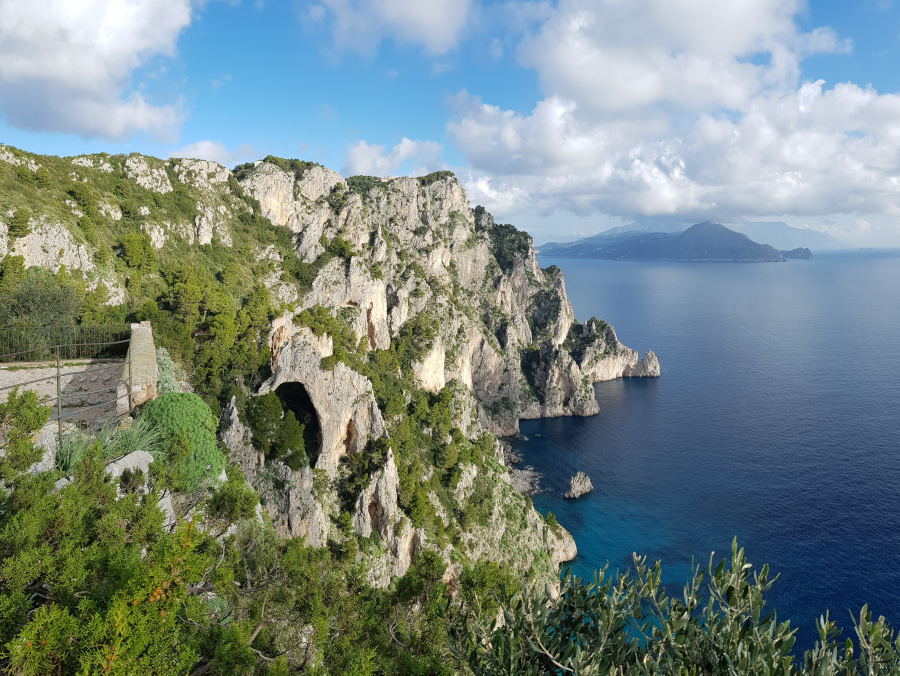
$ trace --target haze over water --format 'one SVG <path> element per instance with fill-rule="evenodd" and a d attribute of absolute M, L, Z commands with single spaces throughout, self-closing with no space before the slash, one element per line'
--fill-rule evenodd
<path fill-rule="evenodd" d="M 800 648 L 812 645 L 814 619 L 825 612 L 845 627 L 863 604 L 900 626 L 900 284 L 900 251 L 827 253 L 812 260 L 773 264 L 701 264 L 540 258 L 542 267 L 555 263 L 563 270 L 576 317 L 583 321 L 593 315 L 611 322 L 622 342 L 642 353 L 653 348 L 663 366 L 661 379 L 626 379 L 594 385 L 601 411 L 594 417 L 522 421 L 521 430 L 530 440 L 516 443 L 526 461 L 542 472 L 549 492 L 533 499 L 540 512 L 553 511 L 575 537 L 580 554 L 572 564 L 575 573 L 587 577 L 609 560 L 611 568 L 630 566 L 633 551 L 661 561 L 669 593 L 676 593 L 690 574 L 691 559 L 705 567 L 712 549 L 718 559 L 729 554 L 734 535 L 757 569 L 764 563 L 781 576 L 767 597 L 780 616 L 799 628 Z M 591 477 L 596 490 L 574 502 L 561 499 L 570 475 L 580 468 Z"/>

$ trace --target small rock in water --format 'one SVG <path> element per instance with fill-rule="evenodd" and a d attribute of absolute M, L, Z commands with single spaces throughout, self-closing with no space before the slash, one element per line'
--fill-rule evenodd
<path fill-rule="evenodd" d="M 570 478 L 570 484 L 569 491 L 562 496 L 565 498 L 574 499 L 593 490 L 593 486 L 589 477 L 583 472 L 579 470 L 575 475 Z"/>

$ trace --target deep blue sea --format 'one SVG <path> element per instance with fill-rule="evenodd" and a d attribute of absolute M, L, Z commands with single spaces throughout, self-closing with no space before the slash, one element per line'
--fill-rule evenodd
<path fill-rule="evenodd" d="M 611 568 L 630 566 L 632 551 L 660 561 L 669 593 L 678 591 L 690 573 L 692 558 L 705 567 L 713 550 L 717 559 L 728 555 L 735 535 L 755 567 L 766 563 L 781 576 L 767 597 L 781 620 L 791 619 L 802 649 L 813 645 L 815 618 L 827 611 L 845 627 L 865 603 L 900 627 L 900 251 L 823 253 L 813 260 L 782 263 L 669 263 L 540 258 L 541 266 L 556 264 L 563 270 L 570 299 L 580 321 L 595 315 L 613 324 L 621 341 L 642 353 L 653 348 L 663 368 L 660 379 L 623 379 L 594 385 L 601 413 L 593 417 L 521 421 L 521 431 L 529 440 L 516 442 L 526 462 L 541 471 L 548 492 L 533 499 L 540 512 L 552 511 L 575 538 L 580 552 L 572 564 L 575 573 L 588 578 L 608 561 Z M 562 499 L 570 475 L 580 468 L 591 477 L 596 490 L 574 502 Z"/>

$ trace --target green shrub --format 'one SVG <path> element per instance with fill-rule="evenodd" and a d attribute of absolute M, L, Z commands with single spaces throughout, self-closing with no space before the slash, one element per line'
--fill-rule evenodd
<path fill-rule="evenodd" d="M 177 380 L 186 380 L 186 375 L 181 367 L 174 362 L 165 347 L 159 347 L 157 350 L 157 362 L 158 372 L 157 391 L 160 395 L 168 393 L 181 393 L 181 388 Z M 155 307 L 156 304 L 151 301 Z"/>
<path fill-rule="evenodd" d="M 50 414 L 50 406 L 41 406 L 35 393 L 29 389 L 19 395 L 18 388 L 14 388 L 7 394 L 7 402 L 0 404 L 0 438 L 5 442 L 4 455 L 0 460 L 0 479 L 10 481 L 41 458 L 41 449 L 34 446 L 33 437 L 46 423 Z"/>
<path fill-rule="evenodd" d="M 83 290 L 64 274 L 54 275 L 46 269 L 35 267 L 27 270 L 21 282 L 7 287 L 5 283 L 0 291 L 0 325 L 23 324 L 34 326 L 67 326 L 74 325 L 81 314 L 83 299 Z"/>
<path fill-rule="evenodd" d="M 248 401 L 246 414 L 252 434 L 253 443 L 256 449 L 269 458 L 272 454 L 272 447 L 275 441 L 281 422 L 283 411 L 280 401 L 274 392 L 270 392 L 264 395 L 252 398 Z"/>
<path fill-rule="evenodd" d="M 424 187 L 436 182 L 451 178 L 455 176 L 454 172 L 447 170 L 442 170 L 431 173 L 418 179 L 419 184 Z"/>
<path fill-rule="evenodd" d="M 305 450 L 305 442 L 304 437 L 305 425 L 299 423 L 293 411 L 288 410 L 283 417 L 277 434 L 275 447 L 276 457 L 282 461 L 295 471 L 309 465 L 309 460 Z"/>
<path fill-rule="evenodd" d="M 56 455 L 56 468 L 66 475 L 70 475 L 86 455 L 91 445 L 95 443 L 95 437 L 87 432 L 81 430 L 77 430 L 69 434 L 63 438 L 62 444 L 58 447 Z"/>
<path fill-rule="evenodd" d="M 13 238 L 26 236 L 30 231 L 29 219 L 31 218 L 31 213 L 28 209 L 22 208 L 16 209 L 8 226 L 8 235 Z"/>
<path fill-rule="evenodd" d="M 359 175 L 355 176 L 352 176 L 347 179 L 347 183 L 348 187 L 351 191 L 355 192 L 365 199 L 371 189 L 380 183 L 381 179 L 374 176 Z"/>
<path fill-rule="evenodd" d="M 231 465 L 226 470 L 227 479 L 214 493 L 210 500 L 210 509 L 215 516 L 226 521 L 233 522 L 253 516 L 259 500 L 257 493 L 247 484 L 244 476 L 237 466 Z"/>
<path fill-rule="evenodd" d="M 176 480 L 176 489 L 189 491 L 197 489 L 203 480 L 219 475 L 225 465 L 225 456 L 217 449 L 215 436 L 216 421 L 208 405 L 197 395 L 186 393 L 167 393 L 148 403 L 140 414 L 160 430 L 164 444 L 169 444 L 169 461 L 177 460 L 175 470 L 180 473 Z M 173 451 L 177 451 L 184 457 L 172 458 Z M 178 439 L 178 449 L 172 444 Z"/>
<path fill-rule="evenodd" d="M 147 233 L 137 231 L 133 231 L 120 236 L 120 246 L 122 247 L 123 259 L 128 267 L 136 269 L 141 272 L 148 272 L 152 270 L 155 260 L 155 254 L 150 237 Z"/>

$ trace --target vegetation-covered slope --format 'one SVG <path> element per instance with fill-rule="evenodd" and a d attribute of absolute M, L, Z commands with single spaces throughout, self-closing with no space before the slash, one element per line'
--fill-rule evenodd
<path fill-rule="evenodd" d="M 654 611 L 651 586 L 629 587 L 632 607 L 578 584 L 554 601 L 559 563 L 575 555 L 573 540 L 550 514 L 545 520 L 511 485 L 495 434 L 516 431 L 519 417 L 594 413 L 591 381 L 625 375 L 659 375 L 652 352 L 640 361 L 603 321 L 575 322 L 559 269 L 538 267 L 528 235 L 468 207 L 461 187 L 447 171 L 416 179 L 344 178 L 315 164 L 274 158 L 229 170 L 209 162 L 100 155 L 60 159 L 0 147 L 0 305 L 10 323 L 151 321 L 157 342 L 161 395 L 127 428 L 71 436 L 56 455 L 55 471 L 28 473 L 39 455 L 31 440 L 48 415 L 32 395 L 13 393 L 0 408 L 2 503 L 0 511 L 0 658 L 11 673 L 227 673 L 439 674 L 471 669 L 478 673 L 608 672 L 611 663 L 634 673 L 695 667 L 721 674 L 748 649 L 760 665 L 788 666 L 786 629 L 763 641 L 772 625 L 728 597 L 723 622 L 698 608 Z M 674 634 L 634 642 L 638 616 Z M 484 643 L 501 603 L 507 628 Z M 572 621 L 573 632 L 558 633 L 559 612 Z M 45 304 L 27 306 L 20 301 L 39 292 Z M 719 628 L 744 635 L 718 641 Z"/>

